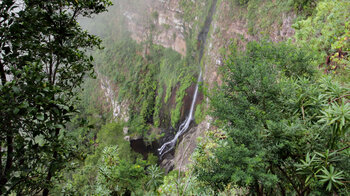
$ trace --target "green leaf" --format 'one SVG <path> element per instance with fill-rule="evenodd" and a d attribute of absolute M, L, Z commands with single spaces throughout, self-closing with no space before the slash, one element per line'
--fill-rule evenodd
<path fill-rule="evenodd" d="M 18 112 L 21 110 L 19 108 L 15 108 L 13 111 L 13 112 L 15 115 L 19 113 Z"/>
<path fill-rule="evenodd" d="M 13 176 L 17 178 L 19 178 L 21 174 L 21 172 L 19 171 L 17 171 L 13 173 Z"/>
<path fill-rule="evenodd" d="M 37 135 L 34 139 L 35 143 L 37 143 L 40 147 L 41 145 L 41 147 L 45 145 L 46 142 L 44 138 L 46 138 L 42 135 Z"/>
<path fill-rule="evenodd" d="M 16 94 L 19 94 L 20 92 L 20 88 L 16 87 L 18 86 L 13 86 L 12 89 Z"/>
<path fill-rule="evenodd" d="M 45 120 L 44 119 L 44 114 L 43 113 L 39 113 L 37 116 L 37 119 L 41 121 Z"/>

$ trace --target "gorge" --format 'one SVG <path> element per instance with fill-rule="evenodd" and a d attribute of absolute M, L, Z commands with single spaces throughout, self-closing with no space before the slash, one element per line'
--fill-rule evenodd
<path fill-rule="evenodd" d="M 299 195 L 350 195 L 350 2 L 346 0 L 89 0 L 26 1 L 5 0 L 0 3 L 0 195 L 143 195 Z"/>

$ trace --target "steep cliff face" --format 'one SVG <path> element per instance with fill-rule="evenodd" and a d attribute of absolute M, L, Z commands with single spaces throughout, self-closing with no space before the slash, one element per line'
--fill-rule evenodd
<path fill-rule="evenodd" d="M 131 6 L 130 2 L 122 2 L 121 5 L 123 12 L 124 17 L 125 15 L 128 30 L 131 32 L 133 39 L 139 42 L 146 41 L 152 32 L 152 41 L 156 44 L 162 45 L 167 48 L 171 48 L 184 56 L 186 53 L 185 28 L 183 19 L 181 17 L 182 12 L 178 0 L 171 0 L 167 1 L 161 0 L 152 1 L 146 0 L 140 3 L 143 5 L 134 6 L 136 5 Z M 137 9 L 138 6 L 141 9 Z"/>
<path fill-rule="evenodd" d="M 249 21 L 254 20 L 247 17 L 249 11 L 247 7 L 234 5 L 231 0 L 222 0 L 217 3 L 217 9 L 214 20 L 212 24 L 209 40 L 205 47 L 206 49 L 205 60 L 206 58 L 204 80 L 210 86 L 216 82 L 220 82 L 217 71 L 223 60 L 222 54 L 220 54 L 220 49 L 225 48 L 231 43 L 230 39 L 237 39 L 239 43 L 243 46 L 246 41 L 258 40 L 264 37 L 269 37 L 271 40 L 276 42 L 285 40 L 294 35 L 294 30 L 291 26 L 297 16 L 289 10 L 283 10 L 273 14 L 271 10 L 275 9 L 277 5 L 264 5 L 267 3 L 261 2 L 258 6 L 265 8 L 265 17 L 272 17 L 268 24 L 263 24 L 264 21 L 257 16 L 256 21 Z M 194 28 L 192 24 L 186 23 L 184 17 L 185 13 L 180 4 L 181 0 L 159 0 L 155 1 L 145 0 L 141 2 L 143 9 L 139 10 L 129 4 L 122 5 L 122 10 L 127 22 L 127 27 L 131 33 L 133 38 L 139 42 L 146 40 L 149 35 L 152 27 L 154 30 L 152 39 L 154 43 L 174 50 L 185 56 L 187 49 L 186 43 L 187 29 Z M 195 4 L 200 4 L 200 1 L 194 1 Z"/>
<path fill-rule="evenodd" d="M 247 41 L 257 40 L 268 37 L 272 41 L 277 42 L 285 40 L 294 35 L 294 29 L 291 27 L 297 15 L 290 11 L 280 11 L 276 13 L 271 13 L 272 11 L 277 5 L 272 4 L 267 7 L 263 1 L 258 6 L 265 9 L 264 16 L 258 15 L 251 19 L 247 16 L 250 14 L 248 8 L 232 4 L 232 1 L 227 0 L 223 0 L 219 3 L 215 18 L 212 25 L 212 29 L 208 43 L 206 47 L 205 70 L 204 79 L 211 89 L 215 83 L 221 84 L 221 81 L 218 72 L 218 68 L 222 65 L 224 58 L 223 54 L 219 53 L 221 48 L 227 48 L 232 43 L 231 39 L 234 39 L 243 50 Z M 265 21 L 259 17 L 266 17 Z M 253 11 L 258 12 L 259 8 Z"/>
<path fill-rule="evenodd" d="M 98 77 L 100 81 L 100 87 L 103 93 L 105 102 L 109 104 L 110 109 L 112 112 L 113 119 L 117 121 L 127 122 L 129 119 L 129 104 L 127 100 L 119 101 L 117 100 L 117 96 L 119 92 L 119 90 L 107 77 L 100 74 L 98 74 Z"/>
<path fill-rule="evenodd" d="M 213 88 L 216 84 L 221 85 L 221 80 L 219 70 L 220 66 L 222 66 L 224 60 L 224 56 L 220 52 L 222 48 L 227 48 L 231 41 L 231 39 L 235 39 L 243 50 L 247 41 L 258 40 L 265 36 L 269 37 L 270 40 L 277 42 L 285 40 L 294 35 L 294 29 L 291 27 L 296 16 L 293 12 L 282 12 L 278 13 L 279 20 L 271 23 L 269 27 L 261 27 L 258 21 L 255 25 L 257 29 L 266 31 L 265 35 L 250 33 L 249 30 L 249 21 L 241 17 L 237 17 L 234 13 L 247 12 L 246 8 L 242 7 L 237 7 L 233 9 L 231 2 L 233 1 L 223 0 L 218 2 L 217 9 L 211 27 L 207 43 L 205 46 L 205 51 L 203 59 L 204 70 L 203 79 L 205 84 L 209 89 Z M 177 169 L 186 170 L 186 164 L 190 162 L 189 158 L 196 146 L 197 139 L 199 136 L 203 136 L 206 131 L 213 128 L 212 126 L 213 118 L 208 116 L 200 123 L 187 132 L 179 143 L 174 156 L 174 160 L 175 168 Z M 207 110 L 209 106 L 209 100 L 206 97 L 205 100 Z"/>
<path fill-rule="evenodd" d="M 200 48 L 204 48 L 202 63 L 203 79 L 204 86 L 208 87 L 209 91 L 217 84 L 221 84 L 219 69 L 223 64 L 224 56 L 221 52 L 223 48 L 227 48 L 233 38 L 237 42 L 239 47 L 244 48 L 247 41 L 257 40 L 267 37 L 276 42 L 288 39 L 295 33 L 291 26 L 295 18 L 295 14 L 287 9 L 281 9 L 286 5 L 282 4 L 278 4 L 273 1 L 269 2 L 265 1 L 255 4 L 254 7 L 248 6 L 242 6 L 235 4 L 230 0 L 219 0 L 216 4 L 216 10 L 213 16 L 210 27 L 207 41 L 203 42 L 198 38 L 201 30 L 205 23 L 205 19 L 209 12 L 209 8 L 212 0 L 145 0 L 141 1 L 137 0 L 126 1 L 122 0 L 118 2 L 126 27 L 131 34 L 131 37 L 139 43 L 144 43 L 151 42 L 176 51 L 184 57 L 198 58 L 197 57 Z M 197 137 L 203 136 L 206 131 L 212 128 L 212 117 L 205 114 L 209 107 L 209 100 L 205 97 L 201 97 L 196 103 L 202 103 L 202 107 L 198 107 L 196 113 L 202 113 L 203 120 L 197 124 L 192 121 L 190 128 L 181 138 L 173 155 L 171 153 L 163 157 L 162 166 L 168 169 L 174 168 L 185 170 L 190 156 L 196 147 Z M 101 88 L 105 90 L 105 95 L 113 108 L 113 113 L 117 118 L 127 121 L 127 111 L 128 104 L 125 102 L 116 102 L 112 97 L 118 96 L 118 91 L 110 92 L 108 86 L 110 86 L 105 78 L 101 78 Z M 181 115 L 180 119 L 185 119 L 188 112 L 189 105 L 191 105 L 194 86 L 193 84 L 188 87 L 185 95 L 182 100 L 183 104 L 181 110 Z M 175 108 L 176 104 L 175 100 L 179 85 L 171 90 L 170 98 L 166 104 L 168 108 Z M 192 65 L 196 71 L 200 63 L 196 62 L 199 64 Z M 166 138 L 159 142 L 164 143 Z M 165 92 L 162 91 L 164 95 L 162 100 L 164 100 Z"/>
<path fill-rule="evenodd" d="M 182 13 L 179 7 L 179 1 L 173 0 L 168 1 L 164 1 L 157 7 L 153 11 L 159 13 L 158 19 L 156 24 L 161 30 L 157 36 L 156 34 L 155 41 L 156 43 L 168 48 L 171 48 L 184 56 L 186 53 L 186 51 L 185 30 L 184 22 L 181 17 L 180 17 Z"/>

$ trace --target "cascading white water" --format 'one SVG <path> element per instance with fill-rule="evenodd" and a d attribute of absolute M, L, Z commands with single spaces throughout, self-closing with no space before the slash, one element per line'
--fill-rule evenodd
<path fill-rule="evenodd" d="M 179 127 L 178 131 L 173 139 L 165 143 L 158 149 L 160 157 L 169 152 L 174 148 L 178 139 L 188 128 L 192 120 L 194 119 L 193 114 L 194 109 L 198 93 L 198 86 L 202 79 L 202 71 L 200 67 L 200 73 L 198 77 L 196 86 L 192 101 L 191 107 L 189 113 L 189 114 L 185 120 Z M 204 48 L 208 34 L 214 13 L 216 8 L 217 0 L 213 0 L 212 4 L 210 8 L 209 13 L 205 21 L 205 23 L 201 32 L 199 33 L 198 38 L 199 45 L 201 46 L 199 54 L 199 61 L 200 63 L 204 53 Z"/>
<path fill-rule="evenodd" d="M 172 150 L 175 146 L 178 139 L 188 128 L 192 120 L 194 119 L 193 114 L 194 108 L 198 94 L 199 83 L 201 82 L 202 78 L 202 72 L 200 69 L 200 73 L 198 77 L 197 82 L 194 93 L 189 114 L 185 120 L 179 127 L 178 131 L 173 139 L 165 143 L 158 149 L 160 157 Z M 166 150 L 165 152 L 163 151 Z"/>

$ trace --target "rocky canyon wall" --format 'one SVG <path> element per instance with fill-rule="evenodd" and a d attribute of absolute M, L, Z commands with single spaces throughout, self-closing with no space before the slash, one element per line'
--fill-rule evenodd
<path fill-rule="evenodd" d="M 203 80 L 204 86 L 208 87 L 209 91 L 217 84 L 221 84 L 219 69 L 223 64 L 224 60 L 224 56 L 221 50 L 226 49 L 231 44 L 233 38 L 238 45 L 243 50 L 247 41 L 259 40 L 266 37 L 275 42 L 286 40 L 294 34 L 294 30 L 291 27 L 296 16 L 292 11 L 284 10 L 274 11 L 274 0 L 266 6 L 266 1 L 262 1 L 258 6 L 265 9 L 256 8 L 257 12 L 255 17 L 251 17 L 253 8 L 235 5 L 229 0 L 218 0 L 209 33 L 207 41 L 204 47 L 204 55 L 202 60 Z M 191 41 L 196 41 L 189 36 L 194 33 L 199 33 L 198 29 L 200 29 L 204 24 L 203 16 L 207 15 L 209 11 L 206 4 L 213 1 L 189 0 L 120 0 L 118 3 L 127 28 L 131 34 L 131 37 L 139 43 L 149 41 L 162 46 L 173 49 L 179 53 L 184 57 L 190 54 L 193 48 L 188 45 Z M 212 117 L 207 115 L 204 119 L 196 125 L 193 121 L 191 128 L 181 138 L 173 155 L 165 156 L 161 165 L 167 169 L 175 168 L 185 170 L 191 155 L 196 147 L 197 137 L 203 136 L 206 131 L 212 128 Z M 203 9 L 192 9 L 198 11 L 185 10 L 190 8 L 183 6 L 187 2 Z M 209 99 L 204 97 L 203 101 L 205 106 L 202 112 L 206 112 L 209 107 Z M 264 17 L 272 17 L 269 19 L 258 16 L 264 12 Z M 193 21 L 190 22 L 186 19 L 191 17 Z M 197 50 L 201 43 L 197 41 L 197 48 Z M 193 101 L 190 99 L 183 99 L 186 100 Z M 126 111 L 121 108 L 119 110 Z"/>

